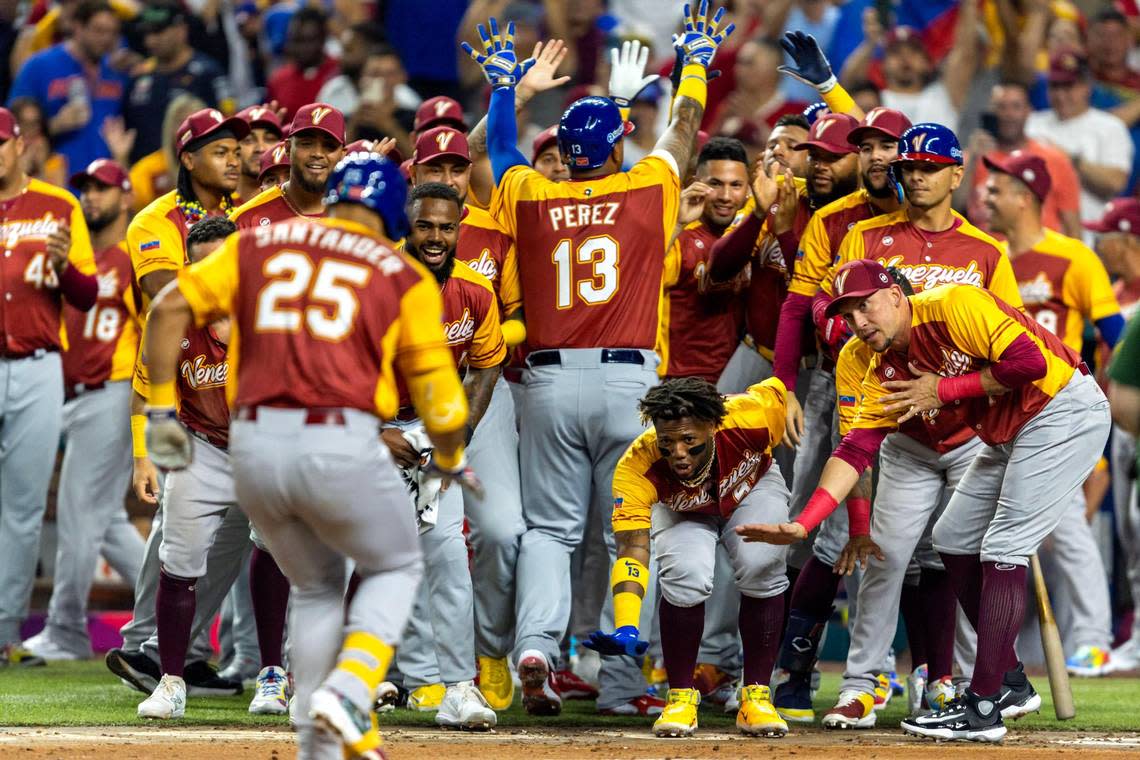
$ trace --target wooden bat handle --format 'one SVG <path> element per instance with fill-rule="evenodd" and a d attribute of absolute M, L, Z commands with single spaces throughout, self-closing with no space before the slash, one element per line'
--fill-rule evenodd
<path fill-rule="evenodd" d="M 1059 631 L 1055 621 L 1039 560 L 1035 552 L 1030 558 L 1034 579 L 1034 587 L 1037 604 L 1041 638 L 1047 666 L 1051 694 L 1057 719 L 1066 720 L 1073 718 L 1076 713 Z"/>

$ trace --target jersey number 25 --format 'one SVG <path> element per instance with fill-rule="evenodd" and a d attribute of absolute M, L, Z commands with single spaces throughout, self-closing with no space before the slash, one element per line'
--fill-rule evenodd
<path fill-rule="evenodd" d="M 556 305 L 559 310 L 570 309 L 574 304 L 575 296 L 589 306 L 604 304 L 611 300 L 617 291 L 619 283 L 619 246 L 616 240 L 607 235 L 589 237 L 580 243 L 576 250 L 572 251 L 572 240 L 563 238 L 553 251 L 552 257 L 556 271 Z M 592 265 L 591 276 L 583 278 L 575 278 L 575 264 Z"/>
<path fill-rule="evenodd" d="M 258 332 L 298 332 L 304 325 L 312 336 L 318 339 L 334 342 L 342 340 L 351 333 L 360 305 L 354 290 L 366 287 L 372 273 L 368 267 L 336 259 L 323 259 L 315 266 L 308 256 L 298 251 L 284 251 L 267 259 L 263 266 L 264 275 L 273 279 L 258 293 L 255 327 Z M 291 307 L 284 304 L 300 299 L 304 295 L 308 305 L 301 309 L 299 304 Z"/>

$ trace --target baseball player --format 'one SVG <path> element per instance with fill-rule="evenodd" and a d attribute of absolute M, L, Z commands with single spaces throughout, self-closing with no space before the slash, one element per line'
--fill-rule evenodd
<path fill-rule="evenodd" d="M 80 191 L 80 202 L 95 252 L 98 292 L 95 306 L 84 312 L 67 303 L 62 310 L 69 343 L 62 357 L 64 389 L 63 426 L 66 442 L 60 475 L 56 519 L 58 537 L 52 593 L 44 631 L 24 642 L 25 648 L 46 660 L 89 659 L 92 655 L 87 626 L 87 601 L 100 553 L 132 588 L 139 573 L 145 543 L 128 519 L 123 499 L 131 478 L 130 431 L 123 421 L 129 416 L 130 376 L 138 350 L 139 333 L 130 259 L 123 244 L 132 201 L 126 170 L 113 161 L 99 159 L 71 178 L 71 185 Z"/>
<path fill-rule="evenodd" d="M 891 167 L 900 179 L 908 203 L 905 208 L 857 222 L 844 237 L 831 269 L 824 275 L 812 306 L 821 325 L 832 316 L 825 309 L 835 291 L 834 277 L 841 264 L 858 259 L 873 259 L 899 270 L 917 292 L 946 283 L 969 284 L 988 289 L 1005 302 L 1020 308 L 1021 302 L 1010 263 L 996 242 L 951 210 L 951 194 L 962 178 L 961 152 L 953 132 L 938 124 L 917 124 L 900 136 L 899 151 Z M 849 535 L 842 512 L 823 524 L 812 546 L 812 555 L 805 563 L 792 589 L 789 622 L 780 663 L 792 676 L 777 689 L 776 704 L 783 715 L 813 720 L 804 665 L 812 661 L 841 577 L 832 571 Z"/>
<path fill-rule="evenodd" d="M 497 710 L 508 709 L 514 698 L 514 686 L 507 659 L 513 642 L 516 568 L 520 539 L 527 527 L 523 520 L 518 451 L 518 433 L 514 402 L 507 382 L 496 372 L 494 390 L 485 414 L 481 407 L 471 418 L 481 421 L 469 444 L 468 455 L 474 469 L 484 474 L 485 499 L 471 493 L 463 493 L 464 509 L 469 521 L 471 542 L 474 550 L 472 573 L 483 581 L 475 587 L 475 652 L 478 657 L 479 687 L 488 703 Z M 439 182 L 455 191 L 463 205 L 454 259 L 489 280 L 503 317 L 507 312 L 499 297 L 503 268 L 515 266 L 514 240 L 487 211 L 470 203 L 469 189 L 472 167 L 467 138 L 462 132 L 447 126 L 436 126 L 419 133 L 411 169 L 413 186 Z M 510 344 L 514 345 L 522 340 L 517 331 Z M 521 324 L 512 320 L 508 330 Z"/>
<path fill-rule="evenodd" d="M 95 265 L 88 230 L 79 204 L 69 192 L 27 176 L 20 158 L 25 146 L 12 112 L 0 107 L 0 236 L 3 243 L 5 265 L 0 272 L 3 279 L 5 308 L 0 318 L 3 339 L 0 366 L 3 391 L 0 395 L 0 452 L 0 555 L 5 559 L 0 565 L 0 662 L 16 665 L 43 665 L 45 660 L 30 653 L 21 645 L 20 626 L 28 610 L 39 550 L 41 526 L 62 425 L 64 399 L 60 351 L 68 346 L 61 329 L 63 300 L 80 311 L 92 309 L 98 294 Z"/>
<path fill-rule="evenodd" d="M 961 414 L 985 445 L 967 469 L 933 531 L 934 544 L 950 574 L 960 604 L 978 633 L 978 654 L 969 689 L 942 709 L 929 715 L 904 719 L 903 730 L 917 735 L 950 740 L 998 741 L 1006 734 L 1001 711 L 1035 696 L 1012 647 L 1024 617 L 1028 558 L 1056 525 L 1100 456 L 1109 430 L 1108 403 L 1079 356 L 1041 325 L 985 288 L 962 284 L 937 285 L 908 298 L 875 259 L 848 261 L 837 273 L 827 315 L 843 314 L 853 332 L 876 352 L 861 387 L 862 398 L 855 422 L 825 467 L 819 486 L 795 523 L 743 526 L 737 530 L 747 539 L 784 543 L 805 539 L 807 530 L 845 498 L 888 434 L 915 418 L 928 425 L 943 414 Z M 869 516 L 848 506 L 852 536 L 867 533 Z M 913 186 L 913 168 L 903 170 L 903 183 Z M 900 155 L 908 156 L 911 133 L 906 133 Z"/>
<path fill-rule="evenodd" d="M 649 391 L 640 403 L 640 411 L 653 426 L 630 445 L 615 469 L 613 527 L 619 554 L 612 573 L 614 633 L 596 632 L 586 644 L 605 655 L 640 655 L 649 645 L 639 639 L 640 610 L 649 579 L 650 539 L 654 546 L 662 596 L 659 607 L 662 648 L 670 688 L 666 707 L 653 725 L 657 736 L 690 736 L 696 729 L 700 694 L 693 686 L 694 671 L 705 619 L 705 601 L 712 591 L 717 544 L 727 549 L 741 596 L 739 622 L 744 654 L 743 679 L 736 727 L 750 735 L 783 736 L 788 728 L 771 703 L 769 686 L 783 621 L 783 593 L 787 587 L 783 549 L 769 546 L 757 552 L 734 529 L 764 515 L 787 515 L 789 493 L 770 452 L 782 436 L 784 386 L 773 378 L 750 387 L 746 393 L 724 399 L 710 382 L 697 378 L 670 379 Z"/>
<path fill-rule="evenodd" d="M 427 570 L 397 662 L 407 688 L 412 690 L 409 703 L 418 709 L 427 709 L 419 698 L 433 684 L 441 683 L 446 687 L 435 718 L 437 725 L 456 728 L 490 729 L 497 722 L 494 711 L 474 683 L 477 646 L 471 635 L 473 608 L 472 578 L 463 533 L 464 500 L 457 488 L 440 493 L 435 525 L 420 534 Z M 489 281 L 456 257 L 462 207 L 459 195 L 449 186 L 432 182 L 416 185 L 411 194 L 409 213 L 410 230 L 404 249 L 429 269 L 440 284 L 443 301 L 444 334 L 462 372 L 469 407 L 468 438 L 473 441 L 492 398 L 507 351 L 499 320 L 499 305 Z M 405 392 L 393 427 L 381 431 L 398 465 L 414 468 L 420 457 L 420 451 L 409 443 L 404 431 L 422 426 Z M 479 576 L 480 583 L 494 584 L 498 579 Z M 513 696 L 513 684 L 507 694 Z"/>
<path fill-rule="evenodd" d="M 991 229 L 1003 235 L 1027 313 L 1076 352 L 1081 352 L 1085 320 L 1094 322 L 1102 340 L 1111 350 L 1123 332 L 1124 322 L 1109 277 L 1099 257 L 1080 241 L 1042 227 L 1041 206 L 1051 189 L 1051 178 L 1044 160 L 1034 155 L 1016 152 L 1008 156 L 986 156 L 982 159 L 990 173 L 985 186 L 985 203 L 991 218 Z M 1071 619 L 1066 638 L 1071 654 L 1066 664 L 1075 675 L 1098 676 L 1111 669 L 1112 617 L 1107 583 L 1093 531 L 1087 518 L 1084 491 L 1078 491 L 1050 541 L 1058 573 L 1069 592 Z"/>
<path fill-rule="evenodd" d="M 480 27 L 485 51 L 466 50 L 482 67 L 493 88 L 488 119 L 488 149 L 496 182 L 490 210 L 527 256 L 519 256 L 518 280 L 527 321 L 528 354 L 520 436 L 523 503 L 527 526 L 519 553 L 515 649 L 526 709 L 533 714 L 558 714 L 562 703 L 550 676 L 570 614 L 569 559 L 580 539 L 591 500 L 607 499 L 617 459 L 642 429 L 635 403 L 656 382 L 658 309 L 666 274 L 667 245 L 677 216 L 681 167 L 687 167 L 706 96 L 706 68 L 732 26 L 719 30 L 723 9 L 710 21 L 705 0 L 696 17 L 685 18 L 686 30 L 678 42 L 685 48 L 685 66 L 669 126 L 653 152 L 627 172 L 621 172 L 625 126 L 614 101 L 588 96 L 572 103 L 559 122 L 559 146 L 570 167 L 572 182 L 553 183 L 531 168 L 515 146 L 514 87 L 523 72 L 513 50 L 513 23 L 501 37 L 494 20 L 489 33 Z M 660 710 L 663 702 L 645 696 L 645 680 L 634 657 L 607 662 L 601 673 L 599 709 L 605 713 L 646 715 Z M 508 283 L 501 284 L 502 301 L 510 303 Z"/>
<path fill-rule="evenodd" d="M 340 111 L 324 103 L 312 103 L 299 108 L 289 128 L 289 180 L 281 185 L 270 187 L 234 210 L 232 217 L 240 230 L 266 225 L 296 216 L 319 217 L 325 213 L 324 193 L 330 171 L 342 157 L 345 141 L 345 119 Z"/>
<path fill-rule="evenodd" d="M 564 162 L 558 147 L 557 136 L 558 124 L 544 130 L 535 137 L 532 143 L 532 156 L 531 163 L 535 170 L 551 181 L 562 181 L 570 178 L 569 169 Z"/>
<path fill-rule="evenodd" d="M 248 107 L 238 112 L 236 117 L 247 122 L 250 129 L 249 134 L 241 140 L 241 174 L 235 200 L 248 201 L 262 191 L 260 179 L 262 156 L 284 138 L 284 131 L 277 113 L 267 105 L 261 104 Z"/>
<path fill-rule="evenodd" d="M 173 407 L 178 348 L 172 344 L 193 323 L 202 326 L 232 313 L 234 375 L 228 386 L 233 413 L 232 436 L 237 496 L 292 583 L 291 656 L 297 687 L 296 719 L 301 757 L 384 757 L 371 708 L 409 614 L 423 568 L 408 494 L 380 437 L 380 420 L 397 414 L 396 377 L 403 377 L 433 445 L 432 466 L 444 479 L 466 480 L 463 440 L 468 408 L 443 331 L 438 281 L 417 262 L 395 253 L 392 241 L 409 231 L 404 209 L 406 185 L 395 165 L 377 155 L 355 155 L 337 164 L 330 176 L 328 219 L 297 219 L 252 229 L 232 237 L 213 256 L 185 270 L 156 303 L 151 315 L 146 347 L 152 381 L 148 426 L 149 447 L 158 465 L 177 468 L 190 464 L 192 444 Z M 344 619 L 345 557 L 353 559 L 362 581 Z"/>
<path fill-rule="evenodd" d="M 263 192 L 275 186 L 279 186 L 288 181 L 291 172 L 289 158 L 289 141 L 280 141 L 262 154 L 260 161 L 260 171 L 258 177 L 260 191 Z"/>

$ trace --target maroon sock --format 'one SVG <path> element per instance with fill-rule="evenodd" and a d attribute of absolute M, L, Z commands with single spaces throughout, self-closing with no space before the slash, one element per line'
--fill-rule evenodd
<path fill-rule="evenodd" d="M 704 626 L 705 606 L 703 602 L 692 607 L 677 607 L 662 598 L 659 605 L 660 632 L 663 658 L 670 688 L 693 688 L 693 678 Z"/>
<path fill-rule="evenodd" d="M 781 630 L 786 632 L 788 624 L 788 618 L 791 608 L 791 598 L 800 573 L 799 568 L 788 566 L 786 570 L 786 574 L 788 578 L 789 584 L 783 595 L 784 603 L 784 607 Z"/>
<path fill-rule="evenodd" d="M 833 568 L 823 563 L 813 555 L 804 565 L 796 581 L 790 602 L 790 608 L 806 616 L 819 620 L 824 620 L 830 615 L 841 577 L 833 572 Z"/>
<path fill-rule="evenodd" d="M 905 627 L 910 654 L 912 670 L 920 665 L 928 663 L 927 633 L 922 600 L 922 593 L 919 585 L 910 585 L 905 583 L 902 587 L 900 601 L 900 610 Z"/>
<path fill-rule="evenodd" d="M 761 599 L 742 595 L 739 614 L 739 629 L 743 647 L 743 685 L 768 685 L 779 650 L 783 629 L 784 599 L 782 595 Z"/>
<path fill-rule="evenodd" d="M 976 633 L 979 625 L 979 606 L 982 589 L 982 570 L 979 555 L 952 555 L 939 552 L 946 569 L 958 603 L 962 608 Z"/>
<path fill-rule="evenodd" d="M 979 620 L 977 657 L 970 688 L 976 694 L 986 697 L 999 691 L 1004 673 L 1017 665 L 1013 646 L 1025 615 L 1027 567 L 1008 563 L 982 562 L 983 579 Z"/>
<path fill-rule="evenodd" d="M 156 599 L 156 616 L 159 656 L 163 674 L 182 676 L 196 607 L 195 579 L 178 578 L 161 569 Z"/>
<path fill-rule="evenodd" d="M 249 580 L 251 597 L 262 667 L 282 666 L 282 646 L 290 586 L 289 582 L 269 553 L 254 546 L 251 556 Z"/>
<path fill-rule="evenodd" d="M 920 591 L 925 625 L 928 674 L 931 682 L 942 677 L 952 675 L 956 621 L 957 603 L 949 573 L 944 570 L 923 568 L 921 572 Z"/>

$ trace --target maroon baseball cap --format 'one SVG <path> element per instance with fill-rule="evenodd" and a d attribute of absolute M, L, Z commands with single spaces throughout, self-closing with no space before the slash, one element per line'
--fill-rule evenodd
<path fill-rule="evenodd" d="M 883 42 L 884 50 L 888 50 L 902 45 L 906 45 L 922 51 L 929 59 L 930 55 L 927 49 L 921 33 L 916 28 L 904 25 L 900 25 L 892 28 L 888 31 Z"/>
<path fill-rule="evenodd" d="M 245 121 L 251 128 L 256 127 L 268 128 L 280 137 L 284 137 L 284 130 L 276 111 L 263 104 L 248 107 L 238 112 L 235 117 Z"/>
<path fill-rule="evenodd" d="M 467 128 L 462 107 L 456 100 L 446 96 L 435 96 L 423 102 L 418 108 L 415 115 L 413 128 L 417 133 L 435 126 L 448 126 L 466 133 Z"/>
<path fill-rule="evenodd" d="M 807 140 L 794 146 L 794 150 L 805 150 L 810 147 L 815 147 L 833 154 L 843 155 L 856 152 L 855 148 L 848 140 L 849 133 L 860 124 L 850 115 L 843 113 L 829 113 L 821 116 L 812 124 L 808 134 Z"/>
<path fill-rule="evenodd" d="M 289 147 L 288 143 L 284 140 L 277 143 L 269 149 L 263 152 L 260 158 L 260 169 L 258 179 L 259 183 L 266 173 L 274 168 L 290 166 Z"/>
<path fill-rule="evenodd" d="M 446 126 L 439 126 L 428 130 L 419 135 L 416 142 L 412 159 L 413 165 L 419 165 L 440 157 L 447 156 L 455 157 L 470 162 L 469 148 L 466 136 L 462 131 Z"/>
<path fill-rule="evenodd" d="M 534 139 L 532 143 L 532 164 L 537 160 L 538 156 L 553 144 L 557 143 L 558 124 L 541 131 Z"/>
<path fill-rule="evenodd" d="M 857 147 L 869 133 L 877 132 L 897 141 L 905 131 L 912 126 L 910 119 L 899 110 L 879 106 L 868 111 L 858 126 L 850 131 L 847 137 L 849 143 Z"/>
<path fill-rule="evenodd" d="M 346 131 L 345 118 L 341 111 L 326 103 L 312 103 L 304 106 L 297 111 L 287 133 L 290 137 L 306 130 L 317 130 L 329 135 L 342 145 L 346 142 Z"/>
<path fill-rule="evenodd" d="M 245 120 L 235 117 L 225 118 L 218 109 L 202 109 L 192 114 L 181 123 L 177 131 L 176 151 L 179 155 L 193 145 L 197 148 L 212 141 L 202 139 L 215 134 L 220 140 L 223 135 L 217 135 L 220 132 L 228 132 L 239 141 L 249 134 L 250 128 Z"/>
<path fill-rule="evenodd" d="M 109 159 L 96 159 L 89 164 L 84 171 L 73 174 L 68 182 L 74 187 L 79 187 L 90 178 L 98 182 L 109 187 L 118 187 L 125 191 L 129 191 L 131 187 L 127 171 L 118 163 Z"/>
<path fill-rule="evenodd" d="M 880 290 L 890 288 L 895 282 L 882 264 L 872 259 L 856 259 L 842 266 L 836 274 L 834 280 L 835 297 L 827 307 L 825 313 L 829 318 L 837 315 L 843 301 L 850 299 L 862 299 Z"/>
<path fill-rule="evenodd" d="M 20 131 L 18 123 L 13 113 L 7 109 L 0 107 L 0 140 L 7 140 L 20 135 Z"/>
<path fill-rule="evenodd" d="M 1071 48 L 1056 51 L 1050 58 L 1047 80 L 1049 84 L 1070 84 L 1089 78 L 1089 69 L 1087 59 L 1081 51 Z"/>
<path fill-rule="evenodd" d="M 1103 214 L 1099 220 L 1083 223 L 1084 228 L 1098 233 L 1121 232 L 1140 235 L 1140 200 L 1129 197 L 1121 197 L 1114 199 L 1107 204 Z"/>
<path fill-rule="evenodd" d="M 1003 156 L 993 153 L 983 156 L 983 162 L 988 169 L 1012 176 L 1025 184 L 1040 202 L 1044 201 L 1051 187 L 1051 180 L 1046 163 L 1041 157 L 1022 151 L 1013 151 L 1009 155 Z"/>

